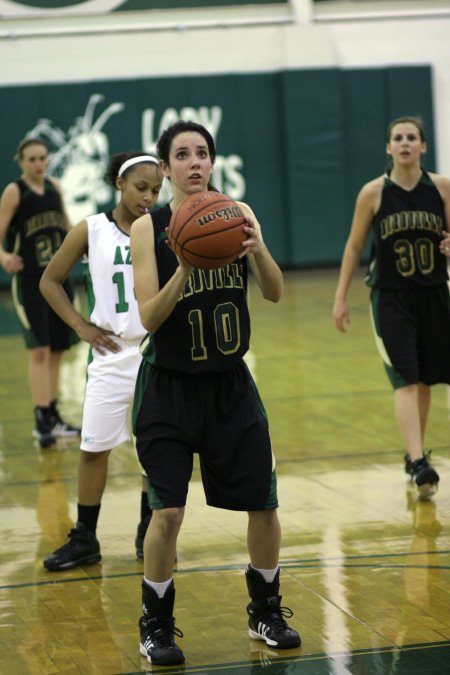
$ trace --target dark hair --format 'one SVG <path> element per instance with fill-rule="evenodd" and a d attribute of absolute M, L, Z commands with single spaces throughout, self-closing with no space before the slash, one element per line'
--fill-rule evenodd
<path fill-rule="evenodd" d="M 41 145 L 45 147 L 48 153 L 48 146 L 47 142 L 38 137 L 26 137 L 20 141 L 19 145 L 18 145 L 16 153 L 14 157 L 15 160 L 18 161 L 23 158 L 23 151 L 28 147 L 34 145 Z"/>
<path fill-rule="evenodd" d="M 171 145 L 174 138 L 181 133 L 188 132 L 198 132 L 206 141 L 211 159 L 214 163 L 216 156 L 216 152 L 214 140 L 212 136 L 204 126 L 192 121 L 180 120 L 164 130 L 158 141 L 157 146 L 158 155 L 162 161 L 169 166 L 169 158 Z"/>
<path fill-rule="evenodd" d="M 387 129 L 387 141 L 389 144 L 391 137 L 392 129 L 398 124 L 403 124 L 408 123 L 412 124 L 416 127 L 419 132 L 420 137 L 422 142 L 425 143 L 425 126 L 423 121 L 421 117 L 415 116 L 406 116 L 397 118 L 390 122 Z"/>
<path fill-rule="evenodd" d="M 145 155 L 150 155 L 148 153 L 141 151 L 139 152 L 125 152 L 116 154 L 111 157 L 107 172 L 106 173 L 106 177 L 111 186 L 116 190 L 116 179 L 120 169 L 124 162 L 135 157 L 139 157 Z M 129 171 L 133 171 L 141 162 L 140 162 L 129 167 L 121 174 L 125 179 Z M 144 160 L 142 163 L 145 163 L 154 165 L 158 172 L 161 174 L 159 164 Z M 162 173 L 161 178 L 162 180 Z"/>

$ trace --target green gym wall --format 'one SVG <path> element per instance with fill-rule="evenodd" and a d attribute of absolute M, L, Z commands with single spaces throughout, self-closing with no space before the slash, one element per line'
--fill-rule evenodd
<path fill-rule="evenodd" d="M 386 166 L 385 131 L 390 120 L 401 115 L 420 115 L 425 121 L 428 144 L 425 167 L 435 171 L 432 72 L 429 66 L 366 69 L 314 68 L 271 73 L 132 79 L 0 88 L 0 117 L 3 151 L 0 166 L 0 187 L 19 176 L 20 171 L 13 159 L 18 142 L 32 130 L 37 131 L 49 142 L 54 174 L 70 187 L 70 216 L 74 222 L 92 213 L 112 208 L 114 201 L 98 173 L 111 154 L 127 150 L 155 152 L 155 143 L 162 129 L 180 117 L 193 119 L 207 125 L 215 137 L 218 153 L 216 184 L 219 189 L 250 204 L 262 224 L 266 240 L 275 258 L 285 269 L 338 265 L 349 229 L 355 197 L 362 184 L 383 172 Z M 0 283 L 3 287 L 9 284 L 9 276 L 1 272 Z"/>

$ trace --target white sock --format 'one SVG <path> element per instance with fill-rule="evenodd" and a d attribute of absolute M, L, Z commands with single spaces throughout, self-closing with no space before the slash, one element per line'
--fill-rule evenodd
<path fill-rule="evenodd" d="M 161 598 L 164 596 L 167 589 L 172 581 L 173 577 L 164 582 L 159 583 L 150 581 L 144 575 L 144 582 L 155 591 L 159 598 Z"/>
<path fill-rule="evenodd" d="M 271 583 L 274 579 L 278 571 L 279 567 L 277 566 L 276 568 L 272 569 L 261 569 L 257 568 L 252 565 L 250 566 L 261 575 L 267 583 Z"/>

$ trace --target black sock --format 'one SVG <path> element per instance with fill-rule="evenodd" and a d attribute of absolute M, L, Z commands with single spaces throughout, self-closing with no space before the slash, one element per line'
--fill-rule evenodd
<path fill-rule="evenodd" d="M 85 526 L 87 530 L 95 534 L 100 510 L 101 504 L 96 505 L 92 506 L 85 506 L 78 503 L 78 522 L 80 522 Z"/>
<path fill-rule="evenodd" d="M 148 494 L 146 491 L 142 491 L 141 494 L 141 504 L 140 508 L 141 520 L 142 521 L 149 517 L 151 518 L 152 512 L 150 508 L 148 498 Z"/>

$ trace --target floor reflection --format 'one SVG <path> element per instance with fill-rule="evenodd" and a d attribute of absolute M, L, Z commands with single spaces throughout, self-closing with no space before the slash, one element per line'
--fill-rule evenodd
<path fill-rule="evenodd" d="M 22 337 L 8 330 L 8 321 L 2 323 L 2 297 L 0 303 L 0 354 L 2 365 L 0 376 L 0 541 L 0 675 L 126 675 L 146 673 L 213 675 L 450 675 L 450 466 L 449 387 L 435 387 L 427 441 L 442 482 L 436 497 L 426 503 L 417 500 L 410 484 L 405 485 L 402 444 L 392 414 L 392 394 L 374 350 L 364 283 L 354 285 L 355 310 L 351 333 L 344 338 L 333 329 L 330 316 L 336 276 L 333 270 L 286 274 L 286 298 L 273 309 L 252 293 L 253 350 L 248 359 L 267 409 L 276 457 L 282 538 L 282 604 L 295 612 L 290 621 L 302 636 L 302 647 L 284 653 L 249 639 L 246 628 L 246 514 L 207 508 L 201 484 L 199 464 L 195 462 L 179 547 L 179 561 L 174 574 L 177 588 L 176 619 L 185 636 L 182 641 L 187 660 L 183 668 L 153 668 L 139 655 L 137 623 L 140 611 L 140 588 L 143 566 L 135 557 L 134 538 L 138 515 L 137 459 L 132 443 L 112 454 L 99 525 L 103 564 L 52 575 L 43 569 L 42 558 L 64 541 L 76 515 L 79 444 L 63 444 L 42 452 L 30 437 L 33 426 Z M 75 422 L 80 420 L 85 374 L 85 355 L 82 348 L 72 351 L 64 367 L 61 396 L 64 415 Z"/>

